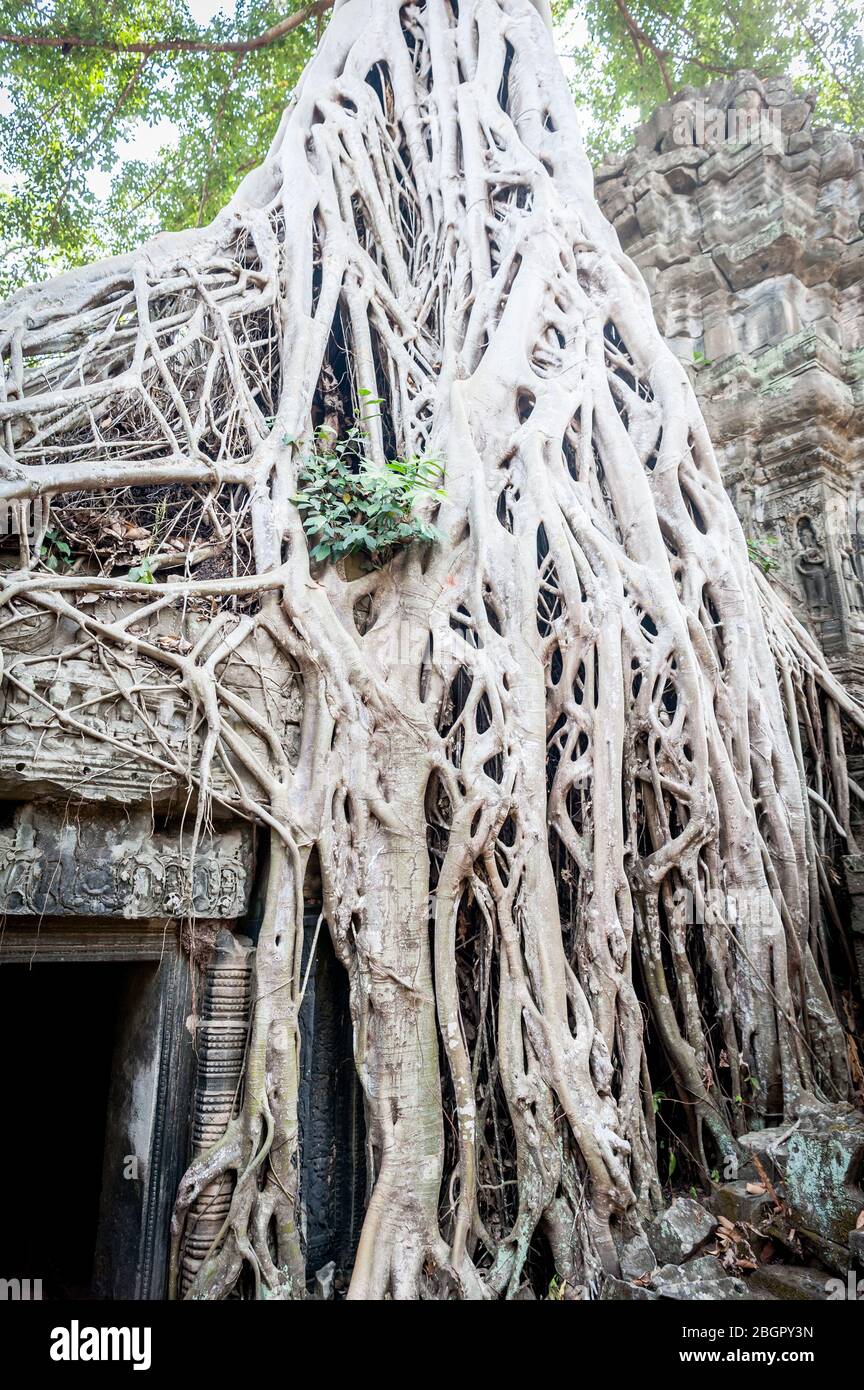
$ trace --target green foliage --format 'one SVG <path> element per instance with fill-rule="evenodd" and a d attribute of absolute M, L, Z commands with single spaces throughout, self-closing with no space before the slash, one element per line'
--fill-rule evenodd
<path fill-rule="evenodd" d="M 767 536 L 758 541 L 748 537 L 746 543 L 750 560 L 759 566 L 766 575 L 779 568 L 779 563 L 769 552 L 765 547 L 774 547 L 778 543 L 775 537 Z"/>
<path fill-rule="evenodd" d="M 53 572 L 67 568 L 71 562 L 71 548 L 69 544 L 59 531 L 53 528 L 49 528 L 45 532 L 43 541 L 40 547 L 40 559 L 47 569 Z"/>
<path fill-rule="evenodd" d="M 296 28 L 282 42 L 245 54 L 201 52 L 115 53 L 99 49 L 20 47 L 0 43 L 0 298 L 23 283 L 111 253 L 126 251 L 155 232 L 206 224 L 231 197 L 242 177 L 262 159 L 317 36 L 315 22 Z M 81 36 L 126 44 L 185 37 L 212 42 L 258 35 L 302 5 L 280 0 L 226 0 L 225 10 L 202 29 L 194 23 L 184 0 L 125 0 L 109 6 L 93 0 L 42 0 L 37 4 L 0 0 L 0 32 Z M 149 158 L 134 157 L 150 136 L 153 149 Z M 134 134 L 139 137 L 130 155 L 123 147 Z"/>
<path fill-rule="evenodd" d="M 436 527 L 414 513 L 417 501 L 424 493 L 444 497 L 439 485 L 442 471 L 437 461 L 418 457 L 388 460 L 383 470 L 368 463 L 368 421 L 373 417 L 368 414 L 354 420 L 339 438 L 325 425 L 316 432 L 314 449 L 305 457 L 298 481 L 300 491 L 294 499 L 301 514 L 305 533 L 316 542 L 310 553 L 314 560 L 331 562 L 352 554 L 364 555 L 374 567 L 381 567 L 398 549 L 418 540 L 430 541 L 438 538 Z M 381 402 L 372 398 L 366 403 L 373 407 Z"/>
<path fill-rule="evenodd" d="M 149 562 L 145 557 L 139 565 L 134 566 L 129 570 L 128 577 L 129 581 L 145 584 L 152 584 L 154 581 L 154 575 Z"/>

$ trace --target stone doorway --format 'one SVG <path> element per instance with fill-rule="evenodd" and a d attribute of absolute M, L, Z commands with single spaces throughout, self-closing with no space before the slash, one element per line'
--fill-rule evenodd
<path fill-rule="evenodd" d="M 4 1108 L 8 1121 L 7 1138 L 0 1152 L 0 1184 L 6 1196 L 0 1221 L 0 1262 L 4 1275 L 42 1280 L 43 1298 L 60 1299 L 92 1297 L 106 1120 L 121 976 L 137 967 L 102 964 L 76 967 L 41 963 L 35 966 L 13 965 L 0 969 L 0 1045 L 6 1063 Z"/>
<path fill-rule="evenodd" d="M 0 1217 L 0 1278 L 40 1280 L 43 1299 L 164 1298 L 170 1205 L 187 1155 L 192 1043 L 184 1026 L 189 1004 L 189 970 L 173 931 L 162 937 L 160 956 L 155 956 L 155 941 L 138 941 L 121 932 L 83 933 L 89 944 L 77 951 L 76 932 L 42 925 L 25 959 L 25 932 L 9 932 L 0 948 L 0 1028 L 7 1123 L 0 1158 L 0 1178 L 6 1197 Z"/>

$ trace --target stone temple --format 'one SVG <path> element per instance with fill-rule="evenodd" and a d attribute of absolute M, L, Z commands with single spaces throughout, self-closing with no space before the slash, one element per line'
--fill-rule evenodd
<path fill-rule="evenodd" d="M 658 327 L 689 373 L 754 561 L 761 565 L 820 644 L 837 675 L 859 700 L 864 694 L 864 137 L 820 125 L 813 94 L 797 94 L 789 77 L 761 80 L 750 71 L 700 89 L 684 88 L 636 130 L 633 148 L 596 168 L 595 191 L 601 208 L 646 281 Z M 864 858 L 850 855 L 845 863 L 859 976 L 864 990 Z M 849 767 L 864 785 L 864 763 L 853 755 Z"/>
<path fill-rule="evenodd" d="M 222 1134 L 235 1103 L 248 1031 L 251 973 L 266 865 L 264 844 L 248 821 L 215 818 L 195 858 L 193 937 L 183 928 L 190 915 L 185 790 L 163 768 L 196 734 L 166 688 L 143 694 L 134 726 L 114 730 L 134 751 L 123 761 L 99 736 L 104 723 L 133 717 L 92 649 L 59 666 L 53 654 L 70 639 L 53 621 L 37 617 L 16 635 L 28 678 L 3 687 L 0 708 L 0 1016 L 7 1069 L 6 1115 L 12 1117 L 0 1158 L 4 1190 L 13 1194 L 39 1185 L 58 1200 L 8 1205 L 3 1254 L 8 1267 L 43 1281 L 45 1297 L 163 1298 L 166 1294 L 170 1215 L 179 1180 L 189 1161 Z M 754 557 L 787 595 L 851 690 L 864 694 L 864 141 L 820 126 L 811 100 L 782 78 L 765 83 L 747 73 L 699 91 L 687 89 L 639 128 L 633 149 L 596 170 L 599 204 L 647 281 L 660 328 L 690 373 Z M 302 1154 L 309 1273 L 351 1261 L 366 1195 L 362 1100 L 354 1073 L 346 981 L 323 932 L 316 938 L 318 888 L 307 882 L 306 957 L 318 942 L 303 1005 Z M 236 692 L 255 706 L 275 686 L 288 721 L 278 736 L 287 748 L 303 712 L 290 667 L 272 650 L 262 650 L 254 681 L 240 667 Z M 181 1290 L 187 1287 L 228 1211 L 229 1190 L 216 1183 L 196 1203 L 182 1255 Z M 860 963 L 864 978 L 864 863 L 846 861 Z M 33 1132 L 48 1125 L 57 1143 L 32 1143 Z M 131 689 L 147 685 L 132 664 L 124 676 Z M 177 643 L 168 619 L 154 641 Z"/>
<path fill-rule="evenodd" d="M 864 687 L 864 139 L 820 126 L 812 95 L 796 95 L 787 77 L 764 81 L 746 72 L 700 90 L 685 88 L 637 130 L 633 149 L 596 169 L 596 192 L 601 208 L 646 280 L 660 331 L 689 370 L 727 485 L 756 559 L 761 561 L 818 638 L 832 666 L 859 699 Z"/>

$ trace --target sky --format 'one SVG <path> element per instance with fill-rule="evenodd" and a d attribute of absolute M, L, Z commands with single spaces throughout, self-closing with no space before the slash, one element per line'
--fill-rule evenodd
<path fill-rule="evenodd" d="M 151 125 L 142 121 L 125 140 L 118 142 L 117 150 L 121 160 L 136 159 L 146 161 L 154 157 L 159 150 L 176 142 L 177 130 L 172 122 L 164 120 Z M 216 3 L 212 0 L 185 0 L 192 19 L 200 26 L 204 26 L 224 8 L 222 3 Z M 94 169 L 88 176 L 87 182 L 92 192 L 99 198 L 107 197 L 112 182 L 112 173 Z"/>

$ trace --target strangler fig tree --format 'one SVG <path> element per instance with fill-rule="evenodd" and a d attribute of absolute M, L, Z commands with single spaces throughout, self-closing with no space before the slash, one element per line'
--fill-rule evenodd
<path fill-rule="evenodd" d="M 694 1170 L 705 1180 L 735 1156 L 738 1133 L 847 1098 L 847 1051 L 829 971 L 836 917 L 826 865 L 837 845 L 853 845 L 843 739 L 858 739 L 863 713 L 830 677 L 815 646 L 753 568 L 685 372 L 658 335 L 644 283 L 599 212 L 544 0 L 341 0 L 263 161 L 214 222 L 15 295 L 1 313 L 0 498 L 42 505 L 42 530 L 2 579 L 4 679 L 26 681 L 26 625 L 50 619 L 65 636 L 57 664 L 96 652 L 136 726 L 147 714 L 128 662 L 184 697 L 189 714 L 189 760 L 155 752 L 154 767 L 188 786 L 190 853 L 220 807 L 255 821 L 270 845 L 243 1090 L 227 1133 L 186 1173 L 176 1202 L 173 1263 L 179 1280 L 187 1215 L 204 1191 L 231 1181 L 224 1223 L 182 1287 L 193 1297 L 301 1295 L 305 1285 L 297 1109 L 304 880 L 320 873 L 321 923 L 349 977 L 356 1066 L 365 1099 L 369 1190 L 350 1298 L 512 1296 L 539 1247 L 560 1279 L 590 1290 L 617 1265 L 620 1242 L 662 1202 L 652 1067 L 662 1057 L 683 1103 Z M 265 648 L 295 672 L 304 703 L 298 749 L 284 742 L 277 686 L 252 702 L 228 678 L 239 663 L 257 670 Z M 133 571 L 121 572 L 98 524 L 133 496 L 151 505 L 156 543 Z M 94 539 L 74 563 L 53 542 L 89 519 Z M 167 611 L 196 627 L 171 643 L 151 635 Z M 75 712 L 56 707 L 57 727 L 74 730 Z"/>

